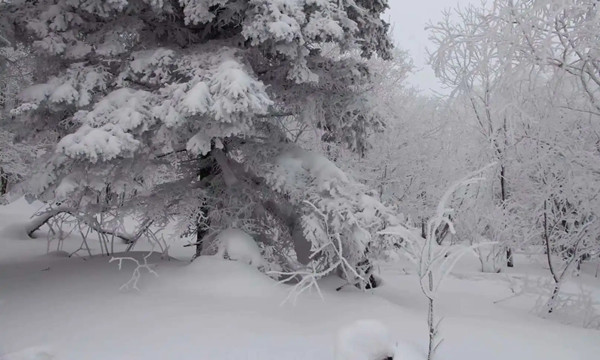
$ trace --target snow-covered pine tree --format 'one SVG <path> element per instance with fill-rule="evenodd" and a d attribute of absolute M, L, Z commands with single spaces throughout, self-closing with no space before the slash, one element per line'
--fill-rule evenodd
<path fill-rule="evenodd" d="M 1 146 L 0 151 L 0 203 L 6 202 L 4 196 L 13 185 L 24 179 L 30 171 L 31 164 L 36 157 L 36 153 L 43 147 L 45 142 L 41 139 L 32 144 L 18 142 L 19 124 L 13 121 L 10 111 L 14 106 L 19 92 L 30 84 L 32 71 L 35 67 L 30 53 L 22 46 L 14 46 L 10 32 L 5 30 L 6 24 L 0 23 L 0 142 Z"/>
<path fill-rule="evenodd" d="M 30 134 L 51 133 L 57 139 L 55 149 L 44 158 L 37 173 L 30 180 L 27 190 L 48 201 L 62 200 L 62 204 L 88 214 L 98 214 L 118 207 L 121 213 L 135 214 L 156 225 L 178 219 L 184 229 L 198 233 L 198 254 L 205 250 L 212 233 L 227 227 L 239 227 L 255 235 L 273 266 L 289 271 L 310 263 L 316 273 L 343 258 L 348 268 L 363 263 L 376 230 L 392 218 L 366 190 L 342 174 L 332 163 L 293 144 L 295 133 L 284 125 L 291 119 L 328 139 L 346 143 L 352 150 L 365 151 L 367 133 L 382 124 L 367 90 L 372 74 L 365 59 L 375 55 L 385 59 L 391 57 L 391 43 L 387 36 L 388 25 L 379 18 L 387 5 L 387 0 L 50 0 L 34 1 L 14 0 L 0 4 L 0 22 L 9 24 L 16 40 L 35 52 L 44 64 L 33 85 L 21 93 L 19 106 L 13 110 Z"/>

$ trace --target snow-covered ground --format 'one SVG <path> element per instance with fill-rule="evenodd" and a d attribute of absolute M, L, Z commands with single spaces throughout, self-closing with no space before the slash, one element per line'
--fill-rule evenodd
<path fill-rule="evenodd" d="M 147 259 L 158 277 L 142 269 L 138 291 L 119 288 L 130 280 L 135 266 L 133 261 L 124 261 L 122 270 L 106 256 L 82 257 L 67 257 L 65 252 L 46 253 L 46 238 L 29 239 L 22 228 L 36 207 L 20 201 L 0 208 L 0 358 L 4 360 L 41 359 L 71 360 L 116 359 L 287 359 L 334 359 L 339 330 L 360 319 L 376 320 L 387 326 L 398 360 L 424 359 L 427 343 L 426 305 L 410 267 L 402 263 L 382 265 L 383 286 L 372 291 L 361 292 L 347 287 L 336 293 L 340 279 L 328 278 L 321 282 L 324 300 L 314 293 L 301 296 L 295 305 L 282 302 L 290 292 L 287 286 L 277 284 L 250 265 L 211 257 L 202 257 L 190 264 L 191 248 L 183 248 L 179 242 L 173 245 L 169 262 L 154 254 Z M 520 281 L 531 276 L 545 276 L 542 265 L 525 257 L 518 257 L 516 267 L 506 274 L 483 274 L 479 272 L 477 259 L 466 257 L 442 286 L 437 312 L 443 319 L 440 329 L 443 340 L 436 359 L 485 360 L 596 360 L 600 353 L 600 331 L 563 324 L 555 319 L 542 319 L 529 311 L 536 299 L 532 294 L 509 298 Z M 573 283 L 582 282 L 596 300 L 600 300 L 600 280 L 590 270 Z M 77 237 L 66 240 L 64 251 L 79 247 Z M 383 331 L 371 321 L 365 329 L 367 334 L 375 334 Z M 145 252 L 126 254 L 141 261 Z"/>

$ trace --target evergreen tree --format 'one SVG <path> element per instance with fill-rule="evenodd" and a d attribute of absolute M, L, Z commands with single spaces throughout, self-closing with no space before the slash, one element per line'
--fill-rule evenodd
<path fill-rule="evenodd" d="M 342 142 L 355 151 L 365 152 L 368 133 L 383 122 L 367 90 L 373 75 L 366 59 L 376 55 L 386 60 L 392 56 L 387 24 L 379 18 L 388 1 L 341 0 L 13 0 L 0 5 L 0 23 L 8 24 L 11 37 L 32 50 L 41 61 L 33 79 L 35 84 L 19 94 L 19 106 L 12 111 L 27 130 L 21 137 L 34 141 L 42 136 L 55 140 L 55 147 L 42 160 L 27 189 L 42 199 L 60 202 L 88 214 L 106 213 L 118 207 L 121 214 L 135 214 L 144 218 L 141 223 L 165 224 L 177 218 L 183 233 L 196 232 L 199 255 L 205 250 L 214 233 L 228 227 L 239 227 L 256 236 L 273 267 L 292 271 L 311 262 L 314 270 L 338 263 L 354 269 L 364 263 L 377 230 L 393 219 L 373 196 L 320 155 L 300 149 L 285 124 L 290 122 L 304 125 L 329 141 Z"/>

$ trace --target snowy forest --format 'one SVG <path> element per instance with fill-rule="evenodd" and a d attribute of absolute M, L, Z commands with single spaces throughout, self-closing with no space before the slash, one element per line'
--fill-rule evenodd
<path fill-rule="evenodd" d="M 427 66 L 435 75 L 440 91 L 427 92 L 409 79 L 420 70 L 405 45 L 394 40 L 395 11 L 410 15 L 413 2 L 397 0 L 0 0 L 0 360 L 162 359 L 463 360 L 594 360 L 600 355 L 600 2 L 596 0 L 490 0 L 428 9 L 431 19 L 420 31 L 427 37 Z"/>

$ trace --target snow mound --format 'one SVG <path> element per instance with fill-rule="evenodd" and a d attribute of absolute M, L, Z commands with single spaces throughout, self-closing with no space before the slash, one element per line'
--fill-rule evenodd
<path fill-rule="evenodd" d="M 46 239 L 35 240 L 28 237 L 26 229 L 30 221 L 30 216 L 45 205 L 40 202 L 36 201 L 30 204 L 22 197 L 6 205 L 0 205 L 0 250 L 0 264 L 4 262 L 13 263 L 29 257 L 38 255 L 46 252 Z"/>
<path fill-rule="evenodd" d="M 2 243 L 6 242 L 20 240 L 30 241 L 32 240 L 27 234 L 27 230 L 26 228 L 28 224 L 21 220 L 14 220 L 14 222 L 4 226 L 0 225 L 0 232 L 2 235 Z M 1 212 L 0 216 L 2 216 Z"/>
<path fill-rule="evenodd" d="M 200 256 L 190 264 L 173 272 L 165 277 L 161 272 L 161 278 L 165 278 L 166 282 L 176 286 L 199 292 L 204 296 L 238 298 L 275 298 L 283 299 L 286 294 L 285 289 L 278 287 L 278 283 L 254 268 L 242 262 L 222 260 L 215 256 Z"/>
<path fill-rule="evenodd" d="M 30 203 L 23 197 L 19 197 L 9 202 L 8 204 L 0 206 L 0 215 L 5 216 L 11 216 L 28 218 L 37 211 L 41 208 L 45 206 L 45 204 L 41 202 L 36 200 Z M 2 222 L 7 224 L 7 221 Z"/>
<path fill-rule="evenodd" d="M 379 321 L 370 319 L 359 320 L 347 326 L 342 328 L 338 331 L 336 343 L 336 360 L 382 360 L 395 358 L 395 347 L 387 327 Z"/>
<path fill-rule="evenodd" d="M 32 215 L 45 206 L 42 202 L 36 201 L 29 204 L 23 196 L 7 204 L 0 206 L 0 218 L 3 220 L 0 224 L 0 231 L 3 235 L 4 238 L 25 239 L 29 239 L 26 233 L 26 227 L 29 222 Z"/>
<path fill-rule="evenodd" d="M 225 254 L 232 260 L 240 261 L 256 267 L 260 267 L 265 265 L 265 262 L 261 254 L 260 249 L 253 238 L 242 230 L 230 228 L 222 231 L 218 234 L 216 238 L 218 245 L 217 257 L 223 258 Z"/>
<path fill-rule="evenodd" d="M 45 254 L 46 255 L 42 255 L 39 257 L 58 258 L 66 258 L 70 257 L 70 253 L 66 251 L 60 250 L 54 250 L 56 251 L 51 251 Z"/>
<path fill-rule="evenodd" d="M 0 360 L 49 360 L 56 359 L 54 355 L 46 349 L 36 347 L 32 347 L 27 349 L 12 353 L 4 355 L 0 355 Z"/>

